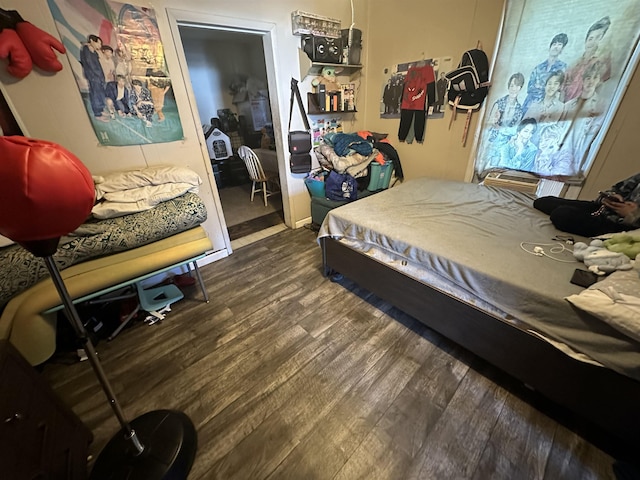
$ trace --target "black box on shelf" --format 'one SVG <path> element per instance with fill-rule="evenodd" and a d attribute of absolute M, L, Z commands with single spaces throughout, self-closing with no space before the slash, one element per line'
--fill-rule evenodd
<path fill-rule="evenodd" d="M 350 65 L 359 65 L 360 61 L 362 45 L 362 31 L 354 28 L 352 29 L 342 29 L 341 32 L 342 47 L 348 47 L 348 54 L 347 58 L 343 58 L 343 62 Z"/>
<path fill-rule="evenodd" d="M 317 100 L 320 110 L 324 111 L 325 110 L 325 106 L 326 86 L 323 84 L 319 84 L 317 87 Z"/>

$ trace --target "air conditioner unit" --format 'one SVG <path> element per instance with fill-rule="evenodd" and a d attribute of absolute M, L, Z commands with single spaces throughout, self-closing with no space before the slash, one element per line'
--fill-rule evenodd
<path fill-rule="evenodd" d="M 490 172 L 483 181 L 484 185 L 498 187 L 522 192 L 530 194 L 536 194 L 539 185 L 540 179 L 534 176 L 529 175 L 523 172 Z"/>

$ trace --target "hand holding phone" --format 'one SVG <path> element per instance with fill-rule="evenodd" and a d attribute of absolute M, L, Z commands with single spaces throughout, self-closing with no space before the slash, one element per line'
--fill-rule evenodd
<path fill-rule="evenodd" d="M 611 192 L 600 191 L 599 194 L 605 199 L 611 202 L 620 203 L 624 203 L 624 201 L 620 199 L 617 195 Z"/>

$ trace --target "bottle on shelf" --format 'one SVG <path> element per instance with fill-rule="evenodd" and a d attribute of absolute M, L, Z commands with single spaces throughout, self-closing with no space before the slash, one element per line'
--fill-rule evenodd
<path fill-rule="evenodd" d="M 319 84 L 315 93 L 308 93 L 308 111 L 310 114 L 329 113 L 352 113 L 356 112 L 355 101 L 355 84 L 352 83 L 342 84 L 340 90 L 334 91 L 326 91 L 325 85 Z"/>

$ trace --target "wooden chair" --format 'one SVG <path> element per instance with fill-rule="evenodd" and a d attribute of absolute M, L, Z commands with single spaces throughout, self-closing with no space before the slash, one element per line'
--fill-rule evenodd
<path fill-rule="evenodd" d="M 245 164 L 252 182 L 251 201 L 253 202 L 255 193 L 262 192 L 265 206 L 268 206 L 267 197 L 272 195 L 280 191 L 280 186 L 277 172 L 269 172 L 265 173 L 263 169 L 259 158 L 252 149 L 246 146 L 241 146 L 238 150 L 238 154 Z M 276 187 L 275 189 L 269 190 L 269 184 Z"/>

